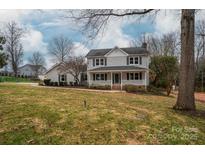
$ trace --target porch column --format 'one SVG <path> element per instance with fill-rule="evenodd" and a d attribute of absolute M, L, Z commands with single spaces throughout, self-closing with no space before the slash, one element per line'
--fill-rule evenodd
<path fill-rule="evenodd" d="M 145 80 L 144 78 L 145 82 L 145 90 L 147 90 L 147 71 L 145 71 Z"/>
<path fill-rule="evenodd" d="M 90 72 L 87 72 L 87 74 L 88 86 L 90 89 Z"/>
<path fill-rule="evenodd" d="M 121 74 L 121 91 L 122 89 L 122 72 L 120 72 Z"/>
<path fill-rule="evenodd" d="M 112 89 L 112 83 L 113 85 L 112 80 L 112 71 L 111 74 L 111 91 Z"/>

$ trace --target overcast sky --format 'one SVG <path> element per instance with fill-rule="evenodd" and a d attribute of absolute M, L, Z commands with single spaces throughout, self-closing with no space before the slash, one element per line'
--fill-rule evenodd
<path fill-rule="evenodd" d="M 44 56 L 46 60 L 47 64 L 47 68 L 51 66 L 55 63 L 52 59 L 48 52 L 48 46 L 49 42 L 53 37 L 57 35 L 62 34 L 68 37 L 73 40 L 78 48 L 75 52 L 76 55 L 84 55 L 92 48 L 108 48 L 116 46 L 123 47 L 127 47 L 132 39 L 139 37 L 143 33 L 151 34 L 160 35 L 174 31 L 179 31 L 180 23 L 180 11 L 174 10 L 163 10 L 159 12 L 155 19 L 148 18 L 144 18 L 139 21 L 134 17 L 130 17 L 129 19 L 121 20 L 114 20 L 110 22 L 103 36 L 96 38 L 91 47 L 82 43 L 83 37 L 79 31 L 77 31 L 77 26 L 68 19 L 64 17 L 66 11 L 52 10 L 0 10 L 0 28 L 2 32 L 4 24 L 10 21 L 14 20 L 27 29 L 27 33 L 25 35 L 22 39 L 24 50 L 24 64 L 26 63 L 29 56 L 35 51 L 40 51 Z M 204 18 L 204 11 L 201 11 L 199 15 L 197 15 L 197 19 Z"/>

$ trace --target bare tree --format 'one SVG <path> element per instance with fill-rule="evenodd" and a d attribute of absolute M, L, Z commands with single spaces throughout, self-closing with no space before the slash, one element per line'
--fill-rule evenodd
<path fill-rule="evenodd" d="M 86 67 L 85 58 L 82 56 L 72 56 L 74 57 L 70 57 L 68 60 L 61 63 L 59 69 L 61 72 L 65 72 L 70 74 L 74 77 L 75 81 L 79 84 L 80 81 L 79 76 L 80 78 L 80 73 L 84 72 L 85 70 L 86 72 Z"/>
<path fill-rule="evenodd" d="M 4 53 L 6 52 L 2 52 L 3 50 L 3 46 L 6 42 L 5 38 L 4 37 L 0 35 L 0 68 L 1 68 L 7 64 L 7 58 L 8 58 L 6 54 Z"/>
<path fill-rule="evenodd" d="M 37 52 L 34 52 L 30 58 L 28 59 L 31 65 L 32 64 L 34 66 L 35 76 L 37 77 L 39 75 L 39 71 L 45 64 L 45 60 L 41 53 L 39 51 L 35 51 Z"/>
<path fill-rule="evenodd" d="M 194 28 L 195 14 L 195 10 L 191 10 L 183 9 L 181 15 L 181 56 L 180 75 L 180 79 L 179 92 L 176 105 L 175 104 L 174 109 L 185 110 L 195 110 L 194 89 L 194 80 L 195 74 L 194 76 L 195 71 L 194 66 Z M 113 17 L 123 17 L 128 16 L 139 15 L 143 16 L 147 14 L 154 15 L 150 13 L 156 13 L 158 10 L 157 11 L 152 9 L 138 10 L 115 10 L 111 9 L 101 10 L 92 10 L 88 9 L 90 10 L 83 10 L 75 14 L 75 13 L 71 12 L 71 17 L 82 24 L 82 26 L 83 30 L 92 36 L 96 36 L 99 32 L 99 31 L 105 27 L 109 20 Z"/>
<path fill-rule="evenodd" d="M 74 47 L 74 45 L 72 41 L 73 40 L 71 40 L 67 38 L 62 35 L 58 36 L 57 36 L 53 38 L 49 44 L 49 50 L 50 54 L 54 56 L 56 60 L 60 63 L 60 62 L 64 62 L 70 55 Z"/>
<path fill-rule="evenodd" d="M 17 76 L 18 72 L 18 68 L 22 61 L 23 55 L 23 47 L 20 40 L 22 38 L 24 31 L 15 21 L 11 21 L 13 22 L 10 22 L 6 25 L 4 35 L 6 39 L 6 50 L 8 54 L 9 58 L 9 61 L 11 65 L 15 76 Z"/>
<path fill-rule="evenodd" d="M 179 38 L 177 34 L 177 32 L 173 32 L 165 34 L 164 34 L 161 36 L 157 36 L 153 34 L 146 37 L 146 35 L 145 34 L 136 39 L 131 41 L 130 44 L 132 46 L 138 47 L 139 46 L 144 42 L 148 43 L 147 44 L 147 48 L 151 53 L 153 55 L 157 55 L 174 56 L 178 56 L 178 54 L 180 43 Z"/>

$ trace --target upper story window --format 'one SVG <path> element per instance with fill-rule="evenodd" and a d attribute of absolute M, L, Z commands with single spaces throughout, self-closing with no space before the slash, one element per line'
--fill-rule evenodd
<path fill-rule="evenodd" d="M 131 65 L 140 64 L 141 66 L 142 62 L 142 57 L 140 56 L 136 56 L 138 57 L 129 57 L 128 60 L 129 60 L 128 64 Z"/>
<path fill-rule="evenodd" d="M 100 59 L 100 65 L 104 65 L 104 59 Z"/>
<path fill-rule="evenodd" d="M 93 66 L 102 66 L 106 65 L 106 59 L 104 58 L 96 58 L 94 59 L 93 60 Z"/>
<path fill-rule="evenodd" d="M 99 63 L 99 59 L 96 59 L 95 64 L 96 62 L 96 66 L 97 66 L 101 63 Z"/>

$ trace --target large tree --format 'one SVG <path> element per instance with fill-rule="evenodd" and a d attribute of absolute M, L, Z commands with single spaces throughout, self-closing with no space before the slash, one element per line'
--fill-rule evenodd
<path fill-rule="evenodd" d="M 177 58 L 173 56 L 169 56 L 165 55 L 166 56 L 158 55 L 160 56 L 155 56 L 151 57 L 151 61 L 150 66 L 149 66 L 151 70 L 154 74 L 154 77 L 152 81 L 151 79 L 152 84 L 157 87 L 161 87 L 165 88 L 168 96 L 170 95 L 172 88 L 173 84 L 174 85 L 177 78 L 178 70 L 178 63 Z"/>
<path fill-rule="evenodd" d="M 3 45 L 4 45 L 6 41 L 4 37 L 2 36 L 0 36 L 0 68 L 1 68 L 7 64 L 7 56 L 3 51 L 2 53 L 3 49 Z"/>
<path fill-rule="evenodd" d="M 19 75 L 18 74 L 18 69 L 20 64 L 21 64 L 23 56 L 23 47 L 21 43 L 21 39 L 23 35 L 24 31 L 15 21 L 11 21 L 6 25 L 4 35 L 6 39 L 6 47 L 5 49 L 8 54 L 9 61 L 13 70 L 15 76 Z"/>
<path fill-rule="evenodd" d="M 52 56 L 54 56 L 55 60 L 60 63 L 61 62 L 63 62 L 67 60 L 71 53 L 74 47 L 73 41 L 68 38 L 62 35 L 60 35 L 55 37 L 50 41 L 49 46 L 49 51 Z"/>
<path fill-rule="evenodd" d="M 181 52 L 180 73 L 180 77 L 179 92 L 176 104 L 173 109 L 186 110 L 195 110 L 194 89 L 194 80 L 195 76 L 194 63 L 194 30 L 195 14 L 195 10 L 182 9 L 181 14 Z M 140 10 L 115 10 L 111 9 L 101 10 L 93 10 L 89 9 L 87 10 L 83 10 L 76 12 L 78 13 L 71 12 L 71 17 L 77 21 L 82 25 L 84 31 L 87 31 L 89 37 L 90 36 L 94 36 L 94 35 L 99 33 L 99 31 L 105 27 L 108 22 L 112 17 L 119 18 L 125 17 L 128 16 L 143 16 L 149 14 L 149 15 L 153 15 L 159 11 L 159 10 L 148 9 Z"/>
<path fill-rule="evenodd" d="M 39 71 L 45 64 L 45 60 L 43 56 L 39 51 L 34 51 L 36 52 L 33 52 L 32 56 L 28 59 L 31 65 L 32 64 L 34 66 L 35 76 L 37 77 L 39 75 Z"/>
<path fill-rule="evenodd" d="M 179 86 L 179 91 L 176 104 L 175 103 L 174 109 L 185 110 L 195 110 L 195 100 L 194 96 L 195 82 L 195 75 L 194 56 L 194 48 L 195 28 L 195 10 L 182 10 L 181 21 L 181 58 L 180 63 Z"/>

